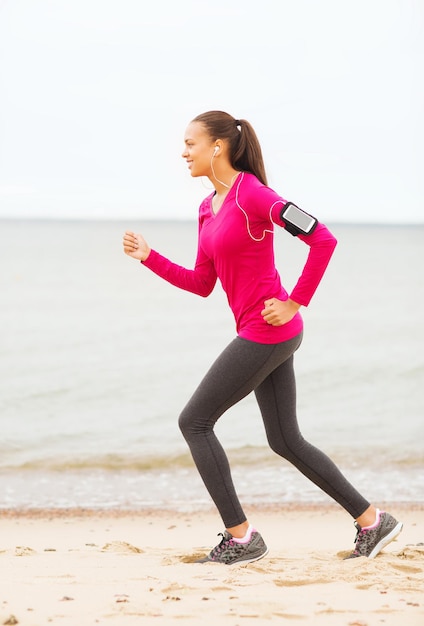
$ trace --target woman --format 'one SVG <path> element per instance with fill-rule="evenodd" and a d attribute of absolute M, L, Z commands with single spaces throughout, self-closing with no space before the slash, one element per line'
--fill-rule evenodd
<path fill-rule="evenodd" d="M 290 204 L 268 187 L 260 144 L 252 127 L 246 120 L 237 120 L 222 111 L 211 111 L 198 116 L 187 126 L 183 156 L 193 177 L 207 176 L 216 190 L 201 203 L 199 214 L 199 238 L 196 262 L 193 271 L 176 265 L 149 247 L 142 235 L 127 231 L 123 237 L 124 251 L 161 277 L 178 287 L 205 297 L 211 293 L 219 277 L 236 321 L 237 336 L 216 360 L 180 415 L 179 424 L 200 474 L 222 518 L 226 529 L 219 544 L 200 562 L 213 561 L 228 564 L 253 561 L 262 558 L 269 551 L 262 537 L 248 522 L 235 491 L 227 458 L 213 430 L 217 420 L 227 409 L 253 391 L 261 411 L 269 444 L 275 452 L 289 461 L 351 514 L 357 528 L 354 551 L 348 558 L 362 556 L 373 557 L 402 530 L 402 524 L 387 513 L 379 511 L 357 492 L 326 455 L 303 439 L 298 426 L 296 414 L 296 395 L 292 356 L 302 341 L 302 320 L 299 309 L 309 303 L 324 273 L 336 244 L 336 239 L 324 225 L 294 207 L 294 218 L 284 217 L 284 211 Z M 309 254 L 302 273 L 292 292 L 288 294 L 282 285 L 274 263 L 273 240 L 274 223 L 284 228 L 310 247 Z"/>

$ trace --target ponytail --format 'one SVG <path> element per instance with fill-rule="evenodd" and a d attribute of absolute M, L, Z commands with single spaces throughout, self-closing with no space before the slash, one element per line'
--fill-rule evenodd
<path fill-rule="evenodd" d="M 227 140 L 229 147 L 229 155 L 231 166 L 235 169 L 241 171 L 249 172 L 256 176 L 264 185 L 267 185 L 267 180 L 261 147 L 255 132 L 251 125 L 247 120 L 241 119 L 236 119 L 227 113 L 220 111 L 211 111 L 199 115 L 193 119 L 193 122 L 201 122 L 206 128 L 213 141 L 218 139 Z"/>

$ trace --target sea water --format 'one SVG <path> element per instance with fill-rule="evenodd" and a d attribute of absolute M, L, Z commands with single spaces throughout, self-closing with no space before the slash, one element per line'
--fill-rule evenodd
<path fill-rule="evenodd" d="M 192 268 L 196 254 L 197 226 L 195 221 L 120 222 L 2 220 L 0 224 L 0 508 L 61 507 L 133 508 L 170 506 L 183 509 L 211 505 L 177 425 L 178 415 L 210 364 L 235 334 L 234 321 L 219 283 L 210 297 L 204 299 L 169 285 L 122 252 L 122 234 L 127 227 L 143 233 L 151 246 L 181 265 Z M 299 420 L 304 436 L 331 456 L 366 498 L 377 501 L 424 501 L 424 396 L 422 243 L 424 226 L 329 225 L 339 243 L 328 269 L 309 307 L 302 310 L 305 326 L 303 344 L 296 354 Z M 238 493 L 243 503 L 329 502 L 328 497 L 269 449 L 253 393 L 226 413 L 215 428 L 229 456 Z M 287 290 L 291 290 L 300 274 L 309 248 L 282 230 L 277 232 L 275 242 L 277 265 Z"/>

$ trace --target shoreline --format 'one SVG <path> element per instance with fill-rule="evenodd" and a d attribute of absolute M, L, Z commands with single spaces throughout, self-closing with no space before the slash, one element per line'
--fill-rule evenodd
<path fill-rule="evenodd" d="M 142 517 L 151 515 L 164 516 L 170 515 L 183 516 L 199 514 L 215 514 L 214 505 L 206 504 L 200 506 L 195 504 L 187 509 L 182 509 L 176 506 L 165 507 L 161 506 L 150 506 L 129 508 L 123 507 L 50 507 L 43 508 L 35 507 L 8 507 L 0 508 L 0 519 L 19 518 L 27 518 L 38 519 L 54 517 L 54 518 L 95 517 L 103 518 L 108 517 L 118 518 L 123 517 Z M 259 513 L 280 514 L 296 512 L 344 512 L 337 503 L 329 502 L 330 503 L 315 502 L 291 501 L 279 503 L 244 503 L 243 508 L 253 513 Z M 416 501 L 412 502 L 406 501 L 384 501 L 376 504 L 380 510 L 395 509 L 402 511 L 424 511 L 424 501 Z"/>

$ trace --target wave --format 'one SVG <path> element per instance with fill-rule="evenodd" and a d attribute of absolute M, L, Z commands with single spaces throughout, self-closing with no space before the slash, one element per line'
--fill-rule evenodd
<path fill-rule="evenodd" d="M 16 459 L 3 460 L 0 464 L 0 472 L 18 472 L 42 471 L 57 472 L 102 470 L 108 472 L 133 472 L 168 471 L 193 467 L 193 461 L 189 452 L 181 452 L 174 454 L 152 454 L 141 457 L 134 454 L 119 453 L 72 455 L 56 457 L 50 456 L 41 456 L 23 459 L 25 453 L 21 450 Z M 398 471 L 424 468 L 424 452 L 420 450 L 393 450 L 389 451 L 385 448 L 376 446 L 365 450 L 352 448 L 347 449 L 339 448 L 327 454 L 341 467 L 373 469 L 380 467 L 389 467 Z M 288 464 L 269 450 L 268 446 L 246 446 L 226 450 L 232 467 L 248 467 L 277 468 L 283 463 Z"/>

